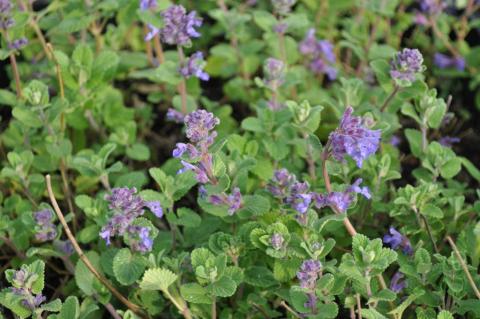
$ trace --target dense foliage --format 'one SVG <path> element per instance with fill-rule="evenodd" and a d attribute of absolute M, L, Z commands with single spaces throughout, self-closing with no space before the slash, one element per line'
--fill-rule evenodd
<path fill-rule="evenodd" d="M 92 319 L 97 318 L 394 318 L 480 318 L 480 222 L 480 134 L 477 119 L 480 113 L 480 2 L 475 0 L 215 0 L 189 1 L 148 0 L 84 0 L 18 1 L 0 0 L 0 24 L 3 77 L 0 92 L 0 270 L 0 318 Z"/>

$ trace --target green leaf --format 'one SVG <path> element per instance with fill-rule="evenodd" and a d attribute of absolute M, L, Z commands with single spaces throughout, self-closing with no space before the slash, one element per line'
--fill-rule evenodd
<path fill-rule="evenodd" d="M 207 288 L 212 294 L 218 297 L 228 297 L 232 296 L 235 292 L 237 287 L 237 284 L 232 279 L 227 276 L 222 276 L 216 281 L 210 284 Z"/>
<path fill-rule="evenodd" d="M 469 174 L 479 182 L 480 182 L 480 170 L 471 162 L 466 158 L 464 157 L 457 157 L 468 172 Z"/>
<path fill-rule="evenodd" d="M 248 268 L 245 272 L 245 277 L 244 279 L 246 283 L 253 286 L 260 287 L 264 288 L 273 286 L 277 284 L 275 279 L 272 273 L 268 268 L 259 266 L 255 266 Z"/>
<path fill-rule="evenodd" d="M 325 319 L 336 318 L 338 314 L 338 305 L 335 303 L 321 303 L 317 305 L 317 308 L 318 314 L 313 318 L 318 319 Z"/>
<path fill-rule="evenodd" d="M 204 248 L 197 248 L 192 251 L 191 256 L 191 263 L 194 268 L 207 264 L 207 260 L 215 258 L 214 257 L 214 256 L 208 249 Z"/>
<path fill-rule="evenodd" d="M 417 157 L 417 158 L 421 156 L 422 152 L 422 135 L 420 131 L 412 129 L 405 129 L 405 135 L 409 143 L 412 154 Z"/>
<path fill-rule="evenodd" d="M 413 291 L 398 307 L 389 312 L 389 314 L 396 315 L 398 316 L 396 317 L 402 318 L 403 313 L 416 299 L 425 294 L 425 291 L 420 288 L 416 287 Z"/>
<path fill-rule="evenodd" d="M 140 288 L 146 290 L 158 290 L 167 291 L 168 287 L 174 283 L 177 280 L 178 276 L 171 271 L 167 269 L 163 268 L 153 268 L 147 270 L 144 275 L 140 284 Z"/>
<path fill-rule="evenodd" d="M 145 269 L 145 263 L 142 257 L 136 255 L 132 255 L 129 248 L 123 248 L 117 252 L 113 260 L 113 271 L 117 280 L 122 284 L 126 286 L 132 284 L 140 278 L 143 273 Z"/>
<path fill-rule="evenodd" d="M 444 214 L 440 208 L 432 204 L 425 204 L 427 205 L 423 205 L 420 209 L 420 213 L 423 215 L 434 218 L 442 218 Z"/>
<path fill-rule="evenodd" d="M 96 287 L 98 287 L 101 285 L 96 278 L 79 258 L 75 267 L 75 280 L 77 285 L 86 295 L 91 296 L 97 293 Z M 95 269 L 99 270 L 101 269 L 100 264 L 100 259 L 98 254 L 94 251 L 90 251 L 85 254 L 90 261 L 92 265 Z"/>
<path fill-rule="evenodd" d="M 62 306 L 61 310 L 59 314 L 59 319 L 78 319 L 80 314 L 80 308 L 79 303 L 77 297 L 73 296 L 69 296 L 65 301 Z"/>
<path fill-rule="evenodd" d="M 48 303 L 41 305 L 41 307 L 40 308 L 46 311 L 53 312 L 58 312 L 60 311 L 62 307 L 62 303 L 60 299 L 56 299 Z"/>
<path fill-rule="evenodd" d="M 136 143 L 126 149 L 126 153 L 129 158 L 139 161 L 145 161 L 149 159 L 150 157 L 150 150 L 147 145 L 139 143 Z"/>
<path fill-rule="evenodd" d="M 249 117 L 247 118 L 246 118 L 242 121 L 241 126 L 244 130 L 256 132 L 263 132 L 264 130 L 262 123 L 259 118 Z"/>
<path fill-rule="evenodd" d="M 196 227 L 200 226 L 202 220 L 201 219 L 200 215 L 192 210 L 191 209 L 182 207 L 182 208 L 177 209 L 177 211 L 178 219 L 174 222 L 178 225 L 180 225 L 188 227 Z"/>
<path fill-rule="evenodd" d="M 449 311 L 443 310 L 439 312 L 437 316 L 437 319 L 454 319 L 453 315 Z"/>
<path fill-rule="evenodd" d="M 202 304 L 210 304 L 212 303 L 212 299 L 208 297 L 208 291 L 197 283 L 188 283 L 181 286 L 180 289 L 181 296 L 188 302 Z"/>
<path fill-rule="evenodd" d="M 448 179 L 452 178 L 458 174 L 460 172 L 462 163 L 461 160 L 455 157 L 449 160 L 444 164 L 440 167 L 440 172 L 442 177 L 446 179 Z"/>

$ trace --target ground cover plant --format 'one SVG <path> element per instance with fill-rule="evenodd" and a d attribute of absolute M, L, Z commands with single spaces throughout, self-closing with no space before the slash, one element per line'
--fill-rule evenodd
<path fill-rule="evenodd" d="M 0 88 L 0 318 L 92 319 L 97 318 L 394 318 L 480 318 L 480 222 L 480 125 L 480 2 L 475 0 L 215 0 L 193 1 L 142 0 L 86 0 L 16 1 L 0 0 L 1 65 Z"/>

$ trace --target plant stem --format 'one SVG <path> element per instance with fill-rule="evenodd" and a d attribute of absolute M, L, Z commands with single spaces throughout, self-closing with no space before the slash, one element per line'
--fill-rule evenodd
<path fill-rule="evenodd" d="M 21 86 L 20 77 L 16 60 L 15 54 L 13 51 L 10 55 L 10 62 L 12 67 L 12 71 L 14 76 L 16 89 L 17 96 L 18 98 L 22 98 L 22 91 Z"/>
<path fill-rule="evenodd" d="M 362 319 L 362 308 L 361 303 L 360 294 L 357 293 L 356 295 L 357 309 L 358 313 L 357 311 L 357 317 L 358 319 Z"/>
<path fill-rule="evenodd" d="M 187 114 L 187 93 L 186 82 L 185 78 L 181 75 L 182 78 L 180 83 L 178 86 L 178 90 L 181 97 L 181 110 L 183 114 Z M 177 49 L 180 66 L 181 67 L 183 66 L 185 62 L 185 58 L 184 53 L 182 47 L 178 44 Z"/>
<path fill-rule="evenodd" d="M 469 271 L 466 263 L 463 259 L 455 243 L 451 237 L 447 236 L 446 238 L 453 250 L 461 266 L 467 277 L 469 283 L 475 294 L 478 300 L 479 298 L 480 300 L 480 292 L 473 279 Z"/>
<path fill-rule="evenodd" d="M 308 139 L 309 136 L 308 135 L 305 131 L 303 134 L 303 137 L 307 145 L 307 158 L 306 158 L 308 166 L 308 170 L 310 177 L 313 180 L 311 181 L 316 181 L 317 177 L 316 175 L 316 171 L 315 162 L 313 158 L 313 153 L 312 146 L 309 144 Z"/>
<path fill-rule="evenodd" d="M 302 318 L 299 314 L 294 311 L 286 302 L 282 300 L 280 303 L 281 306 L 283 307 L 295 317 L 298 318 Z"/>
<path fill-rule="evenodd" d="M 50 175 L 46 175 L 46 182 L 48 194 L 52 205 L 59 220 L 63 227 L 68 238 L 72 244 L 79 257 L 88 269 L 105 287 L 127 307 L 142 318 L 146 318 L 145 314 L 144 314 L 139 306 L 131 302 L 126 298 L 102 275 L 97 271 L 83 251 L 79 245 L 71 231 L 57 202 L 51 186 L 51 179 Z"/>
<path fill-rule="evenodd" d="M 400 88 L 399 86 L 395 85 L 394 84 L 394 88 L 390 95 L 387 98 L 382 105 L 380 109 L 381 112 L 384 112 L 389 104 L 393 99 L 398 92 L 399 92 Z"/>
<path fill-rule="evenodd" d="M 432 233 L 428 222 L 426 218 L 426 217 L 421 214 L 420 215 L 425 225 L 426 230 L 431 241 L 433 245 L 434 249 L 436 253 L 440 253 L 440 252 L 437 245 Z"/>
<path fill-rule="evenodd" d="M 181 313 L 185 319 L 192 319 L 192 317 L 188 308 L 186 304 L 182 305 L 175 299 L 168 290 L 163 290 L 163 291 L 167 297 L 175 306 Z"/>
<path fill-rule="evenodd" d="M 160 37 L 158 33 L 154 36 L 153 40 L 155 53 L 156 55 L 157 61 L 159 65 L 163 64 L 165 60 L 163 51 L 162 46 L 160 41 Z"/>
<path fill-rule="evenodd" d="M 211 319 L 216 319 L 217 317 L 216 302 L 216 298 L 214 297 L 212 298 L 211 313 Z"/>

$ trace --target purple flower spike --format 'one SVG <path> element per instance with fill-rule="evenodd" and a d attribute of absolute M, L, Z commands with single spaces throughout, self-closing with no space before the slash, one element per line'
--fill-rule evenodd
<path fill-rule="evenodd" d="M 446 55 L 439 53 L 435 53 L 434 58 L 434 64 L 440 68 L 443 69 L 451 68 L 455 68 L 460 71 L 464 70 L 466 65 L 465 63 L 465 59 L 461 57 L 450 57 Z"/>
<path fill-rule="evenodd" d="M 391 67 L 390 74 L 393 79 L 401 81 L 407 81 L 411 82 L 415 80 L 416 75 L 424 70 L 423 61 L 423 57 L 418 49 L 412 49 L 406 48 L 401 51 L 396 53 L 395 57 L 391 62 Z"/>
<path fill-rule="evenodd" d="M 15 22 L 11 16 L 12 16 L 12 12 L 11 11 L 13 7 L 12 1 L 8 0 L 0 0 L 0 29 L 6 30 L 12 27 L 15 23 Z"/>
<path fill-rule="evenodd" d="M 216 136 L 216 132 L 211 132 L 214 128 L 214 127 L 220 123 L 220 120 L 211 113 L 204 110 L 198 110 L 189 114 L 185 118 L 185 123 L 187 127 L 186 131 L 186 135 L 192 142 L 197 143 L 205 143 L 207 147 L 211 145 L 213 141 Z"/>
<path fill-rule="evenodd" d="M 160 30 L 163 41 L 168 44 L 177 45 L 184 45 L 189 43 L 191 38 L 195 38 L 200 37 L 200 33 L 197 32 L 195 28 L 202 26 L 202 19 L 197 17 L 195 10 L 187 14 L 186 9 L 180 5 L 173 5 L 161 13 L 164 20 L 164 27 Z"/>
<path fill-rule="evenodd" d="M 299 51 L 308 58 L 309 62 L 309 66 L 311 70 L 314 74 L 326 74 L 329 79 L 332 80 L 336 79 L 337 75 L 337 71 L 334 65 L 336 61 L 333 44 L 326 40 L 317 40 L 315 36 L 315 29 L 311 28 L 307 33 L 304 39 L 299 46 Z"/>
<path fill-rule="evenodd" d="M 158 33 L 159 35 L 160 29 L 150 24 L 147 25 L 148 31 L 148 32 L 144 39 L 144 41 L 151 41 Z"/>
<path fill-rule="evenodd" d="M 177 143 L 175 148 L 172 153 L 173 157 L 178 158 L 182 156 L 187 150 L 187 144 L 183 143 Z"/>
<path fill-rule="evenodd" d="M 273 58 L 268 58 L 265 62 L 263 67 L 265 79 L 265 83 L 273 89 L 275 89 L 283 83 L 285 72 L 285 65 L 283 61 Z"/>
<path fill-rule="evenodd" d="M 128 234 L 131 239 L 130 244 L 133 250 L 143 253 L 151 251 L 153 246 L 153 239 L 150 238 L 150 228 L 135 225 L 131 225 L 128 229 Z"/>
<path fill-rule="evenodd" d="M 383 243 L 389 245 L 392 249 L 396 250 L 398 249 L 402 249 L 403 253 L 407 255 L 412 255 L 413 253 L 413 249 L 410 242 L 408 238 L 397 231 L 394 227 L 390 227 L 389 230 L 389 234 L 384 235 L 383 239 Z"/>
<path fill-rule="evenodd" d="M 299 279 L 301 287 L 312 290 L 315 289 L 317 279 L 322 267 L 321 261 L 313 260 L 307 260 L 302 263 L 300 270 L 297 273 L 297 278 Z"/>
<path fill-rule="evenodd" d="M 366 127 L 361 117 L 352 116 L 353 108 L 347 107 L 339 126 L 335 131 L 330 134 L 329 141 L 331 144 L 331 151 L 333 156 L 336 160 L 343 161 L 346 155 L 348 155 L 354 159 L 360 169 L 361 168 L 364 160 L 377 151 L 380 142 L 381 130 L 371 130 Z"/>
<path fill-rule="evenodd" d="M 342 213 L 346 212 L 349 207 L 354 199 L 354 193 L 362 194 L 365 198 L 370 199 L 371 195 L 369 189 L 365 186 L 361 187 L 360 185 L 363 179 L 357 179 L 353 184 L 348 187 L 345 191 L 341 192 L 332 192 L 326 195 L 315 193 L 311 193 L 316 207 L 321 208 L 329 206 L 337 210 Z"/>
<path fill-rule="evenodd" d="M 194 76 L 200 79 L 200 80 L 207 81 L 209 80 L 209 76 L 206 72 L 202 71 L 205 66 L 206 62 L 204 60 L 202 52 L 196 52 L 190 57 L 189 58 L 184 66 L 180 68 L 180 73 L 183 77 L 188 78 Z"/>
<path fill-rule="evenodd" d="M 391 290 L 396 293 L 400 293 L 407 285 L 406 281 L 402 280 L 404 278 L 404 274 L 398 271 L 397 271 L 392 278 L 390 285 L 390 290 Z"/>
<path fill-rule="evenodd" d="M 41 242 L 49 241 L 55 239 L 57 232 L 52 220 L 54 215 L 50 209 L 43 209 L 45 210 L 38 211 L 32 214 L 36 223 L 35 232 L 35 239 Z"/>

